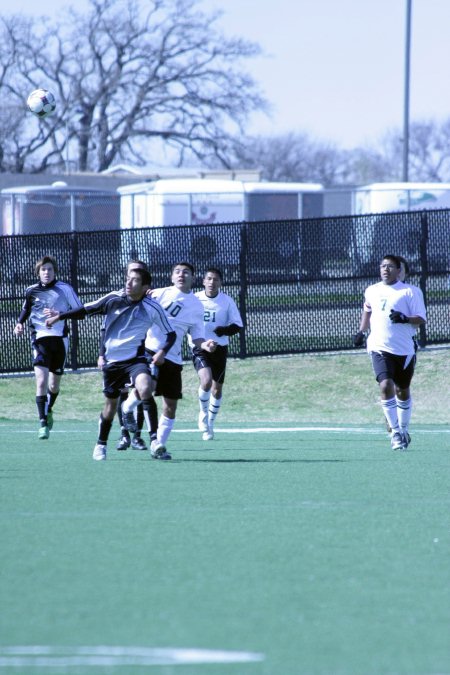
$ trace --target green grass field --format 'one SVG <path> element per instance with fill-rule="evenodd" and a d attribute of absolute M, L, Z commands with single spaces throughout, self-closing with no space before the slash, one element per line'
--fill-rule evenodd
<path fill-rule="evenodd" d="M 112 430 L 108 461 L 96 463 L 91 458 L 101 400 L 99 374 L 66 375 L 55 412 L 55 426 L 48 441 L 36 440 L 33 381 L 29 378 L 0 380 L 2 398 L 1 501 L 0 672 L 9 675 L 381 675 L 447 675 L 450 671 L 450 533 L 449 524 L 450 432 L 448 402 L 449 350 L 421 353 L 413 388 L 416 409 L 409 452 L 392 453 L 381 419 L 376 390 L 367 356 L 358 354 L 289 357 L 230 363 L 225 400 L 214 442 L 205 444 L 195 426 L 195 378 L 189 366 L 185 371 L 185 396 L 171 441 L 172 462 L 155 462 L 146 452 L 116 452 L 117 426 Z"/>

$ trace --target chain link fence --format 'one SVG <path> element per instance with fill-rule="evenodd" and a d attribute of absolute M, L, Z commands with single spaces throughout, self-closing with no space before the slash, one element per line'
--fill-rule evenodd
<path fill-rule="evenodd" d="M 402 255 L 409 261 L 411 270 L 409 282 L 421 286 L 427 304 L 428 324 L 420 330 L 421 345 L 449 342 L 450 250 L 450 210 L 436 210 L 342 217 L 193 226 L 169 226 L 156 228 L 75 230 L 53 233 L 50 222 L 47 233 L 0 236 L 0 374 L 31 371 L 30 339 L 14 337 L 13 330 L 23 301 L 25 288 L 36 281 L 33 275 L 34 263 L 44 254 L 53 255 L 58 260 L 60 278 L 73 286 L 84 303 L 123 286 L 127 261 L 137 258 L 147 261 L 152 272 L 154 288 L 169 285 L 172 263 L 184 260 L 193 263 L 197 271 L 195 291 L 201 289 L 204 270 L 211 264 L 223 270 L 225 291 L 235 299 L 245 322 L 245 332 L 231 339 L 230 356 L 241 357 L 352 349 L 351 337 L 358 328 L 365 287 L 379 280 L 379 260 L 387 253 Z M 92 317 L 72 324 L 68 367 L 75 369 L 95 367 L 97 359 L 101 317 Z"/>

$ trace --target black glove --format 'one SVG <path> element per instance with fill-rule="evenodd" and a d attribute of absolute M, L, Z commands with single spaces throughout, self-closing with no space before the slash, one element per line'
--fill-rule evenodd
<path fill-rule="evenodd" d="M 394 323 L 409 323 L 409 318 L 405 315 L 399 311 L 391 310 L 390 314 L 389 315 L 390 320 Z"/>
<path fill-rule="evenodd" d="M 353 337 L 353 343 L 355 347 L 363 347 L 365 344 L 365 340 L 366 340 L 364 332 L 360 331 L 358 331 Z"/>
<path fill-rule="evenodd" d="M 227 336 L 232 336 L 240 332 L 241 328 L 236 324 L 233 323 L 227 326 L 218 326 L 215 330 L 214 328 L 214 332 L 218 337 Z"/>

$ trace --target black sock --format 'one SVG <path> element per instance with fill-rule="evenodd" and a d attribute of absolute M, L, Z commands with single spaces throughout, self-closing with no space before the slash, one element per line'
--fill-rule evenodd
<path fill-rule="evenodd" d="M 100 414 L 99 423 L 99 433 L 97 443 L 102 445 L 106 445 L 108 440 L 109 434 L 112 424 L 112 420 L 105 419 L 102 414 Z"/>
<path fill-rule="evenodd" d="M 47 411 L 51 411 L 56 400 L 59 394 L 59 391 L 54 393 L 53 393 L 49 391 L 47 394 L 47 398 L 48 406 Z"/>
<path fill-rule="evenodd" d="M 134 435 L 135 438 L 140 438 L 142 429 L 144 424 L 144 415 L 143 406 L 144 405 L 140 404 L 137 407 L 136 411 L 137 417 L 137 430 Z"/>
<path fill-rule="evenodd" d="M 128 391 L 125 391 L 120 394 L 118 407 L 117 410 L 117 414 L 119 421 L 120 425 L 123 430 L 123 424 L 122 407 L 122 403 L 127 400 L 128 395 Z"/>
<path fill-rule="evenodd" d="M 143 410 L 144 418 L 147 424 L 147 428 L 150 435 L 150 439 L 152 440 L 156 439 L 158 426 L 158 414 L 157 405 L 155 400 L 153 396 L 147 400 L 142 402 L 142 406 Z"/>
<path fill-rule="evenodd" d="M 40 396 L 36 396 L 36 403 L 38 411 L 39 419 L 42 426 L 46 426 L 47 422 L 46 409 L 47 401 L 47 397 L 45 394 Z"/>

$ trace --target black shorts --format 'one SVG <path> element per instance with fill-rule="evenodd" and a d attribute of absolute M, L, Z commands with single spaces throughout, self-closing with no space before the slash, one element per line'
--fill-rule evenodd
<path fill-rule="evenodd" d="M 416 356 L 400 356 L 385 352 L 380 353 L 372 352 L 371 355 L 373 368 L 377 382 L 380 382 L 387 379 L 391 379 L 399 388 L 404 389 L 409 388 L 414 372 L 416 360 Z"/>
<path fill-rule="evenodd" d="M 218 345 L 215 351 L 211 353 L 207 352 L 195 347 L 191 350 L 193 354 L 192 358 L 193 364 L 197 372 L 203 368 L 210 367 L 212 374 L 213 381 L 223 384 L 225 379 L 226 364 L 227 362 L 228 346 Z"/>
<path fill-rule="evenodd" d="M 68 346 L 68 337 L 48 336 L 36 339 L 33 343 L 33 366 L 38 366 L 46 368 L 51 372 L 57 375 L 63 375 Z"/>
<path fill-rule="evenodd" d="M 136 378 L 139 374 L 144 373 L 149 374 L 148 366 L 145 357 L 139 357 L 138 359 L 134 359 L 127 361 L 108 363 L 102 368 L 103 376 L 103 393 L 108 398 L 115 399 L 119 397 L 121 392 L 127 384 L 134 384 Z"/>
<path fill-rule="evenodd" d="M 166 359 L 161 367 L 160 365 L 156 382 L 156 388 L 154 392 L 154 396 L 162 396 L 174 400 L 182 399 L 182 377 L 181 375 L 183 366 Z M 155 353 L 146 349 L 146 354 L 149 361 Z"/>

